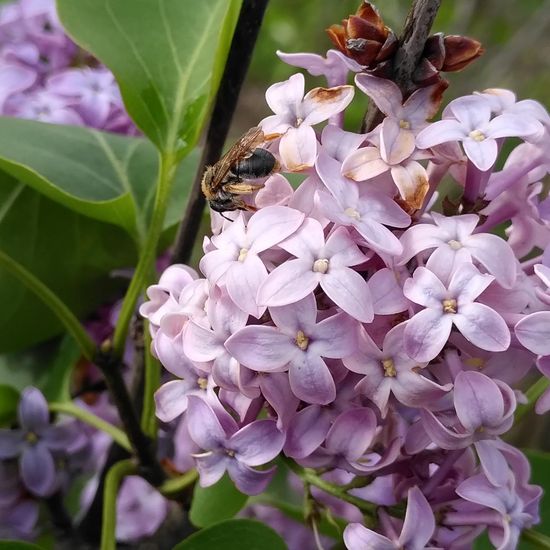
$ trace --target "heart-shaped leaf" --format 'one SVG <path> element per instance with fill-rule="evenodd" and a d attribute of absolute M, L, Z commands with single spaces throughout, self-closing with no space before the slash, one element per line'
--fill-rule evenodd
<path fill-rule="evenodd" d="M 144 139 L 117 135 L 80 127 L 56 125 L 20 119 L 0 117 L 0 168 L 57 202 L 75 211 L 95 219 L 119 225 L 139 241 L 145 233 L 154 198 L 159 156 L 151 143 Z M 172 199 L 171 215 L 167 216 L 165 228 L 175 224 L 183 211 L 194 173 L 197 154 L 187 158 L 180 166 L 176 175 Z"/>
<path fill-rule="evenodd" d="M 98 222 L 68 209 L 52 201 L 4 173 L 0 174 L 0 250 L 11 256 L 48 286 L 79 316 L 90 313 L 99 305 L 112 299 L 116 290 L 121 288 L 125 281 L 115 279 L 111 273 L 114 269 L 133 266 L 136 258 L 135 244 L 123 230 L 113 225 Z M 9 273 L 0 270 L 0 352 L 16 350 L 44 340 L 63 331 L 61 325 L 46 306 Z"/>
<path fill-rule="evenodd" d="M 281 537 L 271 528 L 257 521 L 246 519 L 236 519 L 224 521 L 195 533 L 175 546 L 172 550 L 210 550 L 214 549 L 233 550 L 286 550 L 287 546 Z"/>
<path fill-rule="evenodd" d="M 239 0 L 209 0 L 203 2 L 192 0 L 57 0 L 58 13 L 64 26 L 75 41 L 96 56 L 112 70 L 118 82 L 127 111 L 138 126 L 163 152 L 191 148 L 196 142 L 211 100 L 218 86 L 240 5 Z"/>
<path fill-rule="evenodd" d="M 244 506 L 248 500 L 248 496 L 238 491 L 229 476 L 225 475 L 215 484 L 209 487 L 204 488 L 197 484 L 195 485 L 190 513 L 190 519 L 193 524 L 198 527 L 207 527 L 223 520 L 229 519 L 235 516 Z"/>

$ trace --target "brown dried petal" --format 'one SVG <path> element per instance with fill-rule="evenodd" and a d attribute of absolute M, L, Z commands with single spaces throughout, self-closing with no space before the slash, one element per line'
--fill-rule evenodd
<path fill-rule="evenodd" d="M 327 28 L 326 31 L 330 39 L 339 51 L 347 55 L 346 42 L 346 36 L 344 27 L 342 25 L 334 24 Z"/>
<path fill-rule="evenodd" d="M 346 41 L 347 55 L 362 65 L 368 67 L 373 63 L 381 47 L 379 42 L 358 38 L 355 39 L 351 38 Z"/>
<path fill-rule="evenodd" d="M 351 15 L 348 20 L 347 27 L 348 38 L 363 38 L 377 41 L 383 43 L 386 38 L 386 33 L 381 32 L 378 28 L 374 26 L 369 22 L 357 16 Z"/>
<path fill-rule="evenodd" d="M 438 33 L 431 36 L 427 39 L 423 53 L 423 56 L 438 70 L 442 69 L 445 57 L 445 52 L 444 37 L 443 33 Z"/>
<path fill-rule="evenodd" d="M 356 12 L 357 16 L 367 21 L 377 28 L 381 33 L 385 33 L 386 28 L 383 21 L 376 8 L 369 2 L 365 0 L 361 4 Z"/>
<path fill-rule="evenodd" d="M 457 35 L 449 35 L 444 38 L 445 52 L 445 57 L 443 66 L 441 70 L 448 72 L 461 70 L 483 54 L 484 50 L 480 42 L 471 38 Z"/>

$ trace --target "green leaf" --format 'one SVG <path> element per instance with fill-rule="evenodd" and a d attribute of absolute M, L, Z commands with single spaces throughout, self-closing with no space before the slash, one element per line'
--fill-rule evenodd
<path fill-rule="evenodd" d="M 17 407 L 19 400 L 19 392 L 11 386 L 2 384 L 0 387 L 0 426 L 8 425 L 14 421 L 16 417 Z"/>
<path fill-rule="evenodd" d="M 211 100 L 219 83 L 233 30 L 237 19 L 240 2 L 236 0 L 209 0 L 205 2 L 193 0 L 71 0 L 57 0 L 58 13 L 66 30 L 79 45 L 90 51 L 111 69 L 117 79 L 127 111 L 142 131 L 164 152 L 191 148 L 196 142 Z"/>
<path fill-rule="evenodd" d="M 174 550 L 210 550 L 214 549 L 233 550 L 286 550 L 287 546 L 281 537 L 272 529 L 264 524 L 257 521 L 246 519 L 238 519 L 224 521 L 195 533 L 174 547 Z"/>
<path fill-rule="evenodd" d="M 74 211 L 98 220 L 118 225 L 137 239 L 143 238 L 152 210 L 158 166 L 158 155 L 151 143 L 144 139 L 117 135 L 80 127 L 56 125 L 20 119 L 0 117 L 0 168 L 33 188 L 40 193 Z M 178 171 L 171 200 L 173 206 L 164 228 L 174 225 L 181 217 L 194 174 L 195 155 L 183 164 Z M 178 216 L 173 216 L 177 209 Z"/>
<path fill-rule="evenodd" d="M 101 223 L 80 215 L 58 204 L 0 172 L 0 250 L 11 256 L 53 290 L 77 316 L 87 315 L 102 303 L 109 302 L 126 281 L 111 276 L 114 269 L 132 266 L 136 258 L 134 242 L 120 229 L 113 225 Z M 63 331 L 59 322 L 42 302 L 9 273 L 0 270 L 0 353 L 17 350 L 45 340 Z"/>
<path fill-rule="evenodd" d="M 221 521 L 234 517 L 245 505 L 249 497 L 237 490 L 234 484 L 226 473 L 223 478 L 215 484 L 207 488 L 203 488 L 197 483 L 195 486 L 190 512 L 190 519 L 193 524 L 198 527 L 208 527 Z"/>

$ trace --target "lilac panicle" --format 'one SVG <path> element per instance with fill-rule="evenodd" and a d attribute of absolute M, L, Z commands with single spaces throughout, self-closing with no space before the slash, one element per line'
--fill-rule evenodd
<path fill-rule="evenodd" d="M 154 351 L 171 375 L 157 392 L 157 414 L 168 430 L 175 429 L 176 464 L 183 469 L 196 465 L 202 486 L 212 485 L 227 472 L 240 490 L 252 495 L 263 491 L 274 472 L 264 468 L 280 453 L 335 484 L 351 483 L 350 493 L 381 507 L 369 529 L 361 524 L 361 511 L 316 489 L 315 500 L 349 523 L 343 535 L 347 548 L 467 548 L 484 529 L 499 548 L 514 548 L 521 530 L 537 524 L 540 490 L 530 484 L 526 457 L 500 439 L 512 427 L 516 404 L 526 398 L 516 389 L 527 375 L 550 376 L 550 200 L 543 193 L 543 179 L 550 170 L 550 118 L 540 103 L 518 99 L 510 91 L 492 89 L 454 100 L 444 109 L 441 121 L 430 122 L 441 104 L 443 85 L 427 86 L 404 98 L 396 84 L 363 70 L 341 52 L 330 51 L 326 55 L 278 53 L 283 61 L 324 78 L 329 87 L 305 91 L 305 78 L 299 73 L 267 89 L 266 100 L 274 114 L 259 122 L 269 139 L 264 146 L 279 160 L 280 172 L 257 182 L 263 188 L 244 198 L 251 210 L 212 215 L 212 236 L 205 238 L 199 276 L 183 266 L 168 267 L 157 285 L 151 286 L 140 312 L 149 319 Z M 370 133 L 360 134 L 343 129 L 343 114 L 356 93 L 366 93 L 386 117 Z M 464 193 L 459 200 L 436 201 L 442 179 L 451 179 Z M 305 177 L 294 190 L 284 175 L 296 171 Z M 550 410 L 550 391 L 536 405 L 538 414 Z M 507 138 L 521 141 L 505 159 Z M 504 234 L 494 234 L 495 226 L 511 221 Z M 350 86 L 349 73 L 358 73 Z"/>

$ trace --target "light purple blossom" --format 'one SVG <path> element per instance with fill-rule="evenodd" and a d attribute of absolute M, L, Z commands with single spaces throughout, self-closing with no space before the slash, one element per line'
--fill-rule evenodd
<path fill-rule="evenodd" d="M 169 502 L 153 487 L 140 476 L 129 476 L 124 479 L 117 497 L 116 510 L 116 539 L 122 542 L 131 543 L 154 534 L 165 520 L 169 510 Z"/>
<path fill-rule="evenodd" d="M 324 121 L 346 108 L 353 98 L 354 92 L 353 86 L 339 86 L 331 88 L 316 88 L 304 95 L 304 78 L 301 73 L 297 73 L 285 81 L 272 85 L 266 92 L 266 100 L 269 106 L 275 114 L 262 120 L 260 125 L 266 134 L 284 134 L 279 144 L 279 152 L 284 166 L 290 171 L 300 171 L 313 166 L 317 152 L 317 139 L 312 126 Z"/>
<path fill-rule="evenodd" d="M 406 263 L 414 256 L 425 250 L 435 249 L 430 256 L 426 267 L 438 275 L 442 281 L 448 281 L 452 273 L 460 263 L 471 262 L 473 258 L 487 270 L 504 288 L 510 288 L 515 284 L 517 269 L 517 261 L 511 248 L 505 240 L 496 235 L 485 233 L 474 233 L 479 220 L 478 216 L 472 214 L 448 217 L 434 212 L 431 215 L 435 224 L 417 224 L 405 231 L 400 239 L 404 251 L 399 261 L 401 265 Z"/>
<path fill-rule="evenodd" d="M 471 342 L 482 349 L 490 351 L 505 351 L 510 343 L 510 332 L 504 320 L 497 312 L 485 305 L 474 301 L 488 286 L 493 280 L 493 276 L 481 274 L 471 263 L 462 263 L 457 268 L 451 278 L 447 288 L 435 274 L 426 268 L 420 267 L 415 270 L 412 278 L 405 281 L 404 293 L 407 298 L 425 308 L 413 316 L 407 323 L 404 333 L 405 350 L 410 357 L 419 361 L 429 361 L 435 358 L 447 342 L 453 325 Z"/>
<path fill-rule="evenodd" d="M 451 389 L 451 385 L 442 386 L 422 375 L 422 370 L 425 364 L 420 364 L 408 356 L 403 349 L 403 333 L 406 325 L 402 323 L 392 329 L 386 334 L 381 351 L 365 330 L 361 331 L 358 351 L 353 355 L 344 359 L 344 364 L 347 368 L 365 376 L 357 386 L 357 391 L 364 394 L 378 406 L 383 415 L 387 413 L 389 397 L 392 393 L 399 402 L 411 407 L 421 407 L 428 403 L 434 403 Z"/>
<path fill-rule="evenodd" d="M 287 261 L 271 272 L 258 291 L 258 304 L 269 306 L 282 306 L 297 302 L 314 290 L 319 285 L 330 299 L 344 311 L 359 321 L 370 322 L 374 316 L 369 287 L 363 277 L 350 267 L 364 262 L 366 258 L 351 237 L 346 228 L 338 227 L 325 239 L 321 225 L 317 220 L 307 217 L 299 230 L 293 235 L 280 243 L 280 247 L 293 255 L 296 259 Z"/>
<path fill-rule="evenodd" d="M 342 358 L 354 352 L 357 344 L 358 323 L 345 313 L 339 313 L 317 322 L 317 310 L 314 296 L 311 294 L 292 305 L 269 308 L 275 326 L 247 326 L 230 337 L 225 344 L 230 353 L 244 365 L 259 372 L 283 372 L 288 370 L 292 392 L 299 398 L 309 403 L 327 404 L 335 400 L 336 388 L 332 375 L 323 358 Z"/>
<path fill-rule="evenodd" d="M 254 214 L 246 224 L 242 214 L 222 233 L 213 237 L 212 242 L 217 249 L 206 254 L 200 262 L 200 269 L 206 275 L 210 282 L 225 286 L 229 295 L 236 305 L 245 312 L 259 319 L 266 307 L 258 306 L 256 299 L 259 288 L 268 275 L 267 269 L 259 256 L 260 253 L 277 244 L 296 231 L 303 221 L 304 216 L 301 212 L 287 207 L 274 206 L 265 208 Z"/>
<path fill-rule="evenodd" d="M 491 118 L 491 106 L 485 99 L 479 96 L 467 96 L 453 101 L 447 108 L 449 117 L 431 124 L 416 136 L 416 146 L 422 149 L 426 149 L 442 143 L 453 141 L 461 141 L 467 156 L 480 171 L 487 171 L 492 167 L 496 160 L 498 152 L 498 145 L 496 139 L 504 137 L 524 137 L 542 132 L 542 126 L 538 121 L 515 114 L 504 114 Z"/>
<path fill-rule="evenodd" d="M 46 400 L 40 391 L 33 387 L 28 387 L 23 391 L 18 408 L 19 429 L 11 430 L 4 429 L 0 430 L 0 459 L 11 459 L 18 458 L 21 477 L 24 484 L 33 494 L 44 497 L 52 494 L 57 488 L 56 466 L 54 457 L 59 454 L 64 455 L 74 453 L 83 447 L 87 439 L 78 431 L 73 423 L 51 425 L 49 419 L 49 412 Z"/>
<path fill-rule="evenodd" d="M 257 470 L 252 467 L 266 464 L 278 455 L 284 445 L 284 435 L 277 428 L 274 420 L 257 420 L 240 429 L 229 413 L 215 412 L 201 397 L 189 396 L 188 427 L 190 436 L 203 452 L 195 454 L 195 458 L 200 477 L 201 486 L 209 486 L 217 482 L 226 471 L 239 489 L 246 494 L 257 494 L 263 491 L 274 474 L 275 469 Z"/>

